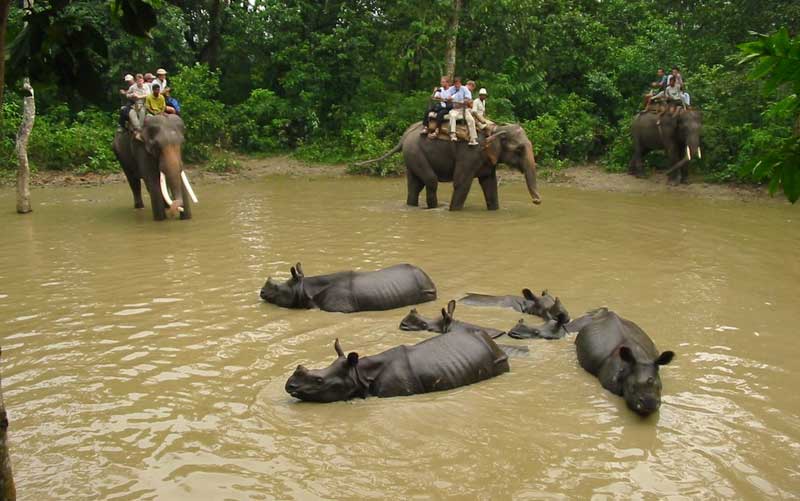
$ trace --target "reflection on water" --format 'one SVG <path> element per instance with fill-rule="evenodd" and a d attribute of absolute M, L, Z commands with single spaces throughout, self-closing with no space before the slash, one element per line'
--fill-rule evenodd
<path fill-rule="evenodd" d="M 800 269 L 796 209 L 776 204 L 701 201 L 677 195 L 633 195 L 548 188 L 543 206 L 532 207 L 522 184 L 501 186 L 502 210 L 488 213 L 476 188 L 463 213 L 405 208 L 402 180 L 270 178 L 196 187 L 204 194 L 191 222 L 153 223 L 148 211 L 133 211 L 127 187 L 35 190 L 33 199 L 48 199 L 29 216 L 0 213 L 5 239 L 0 255 L 0 322 L 5 396 L 11 419 L 12 454 L 21 499 L 221 499 L 473 497 L 487 498 L 604 497 L 793 498 L 800 492 L 800 397 L 797 391 L 799 348 L 794 330 Z M 576 365 L 572 340 L 529 342 L 531 357 L 512 360 L 512 372 L 484 383 L 442 393 L 321 405 L 294 402 L 282 388 L 297 363 L 319 368 L 333 360 L 333 338 L 340 337 L 345 350 L 369 354 L 425 337 L 396 328 L 407 309 L 351 315 L 282 310 L 259 302 L 258 291 L 268 276 L 284 279 L 297 260 L 309 275 L 351 268 L 366 270 L 408 261 L 424 268 L 438 284 L 440 301 L 418 307 L 432 316 L 447 300 L 468 292 L 515 293 L 524 287 L 550 288 L 574 314 L 605 304 L 636 321 L 652 335 L 661 350 L 675 349 L 677 360 L 663 369 L 664 401 L 660 415 L 643 422 Z M 521 316 L 509 310 L 460 307 L 456 315 L 464 320 L 505 330 Z M 12 207 L 12 192 L 1 192 L 0 207 Z"/>

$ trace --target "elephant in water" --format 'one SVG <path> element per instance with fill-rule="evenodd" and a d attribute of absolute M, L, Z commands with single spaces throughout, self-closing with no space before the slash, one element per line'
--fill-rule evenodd
<path fill-rule="evenodd" d="M 154 220 L 164 220 L 168 212 L 172 215 L 179 213 L 181 219 L 191 219 L 191 201 L 197 204 L 197 199 L 183 169 L 181 150 L 184 139 L 184 123 L 178 115 L 159 115 L 146 117 L 142 130 L 142 141 L 136 140 L 128 130 L 118 130 L 115 135 L 113 149 L 125 173 L 133 195 L 135 208 L 144 208 L 141 192 L 141 181 L 143 181 L 150 196 Z"/>
<path fill-rule="evenodd" d="M 499 209 L 496 170 L 497 163 L 503 163 L 518 169 L 524 174 L 529 192 L 534 204 L 541 204 L 541 198 L 537 186 L 535 157 L 532 144 L 521 126 L 514 124 L 498 126 L 493 134 L 487 137 L 481 133 L 478 146 L 469 146 L 464 142 L 453 142 L 421 136 L 422 124 L 418 122 L 408 128 L 397 145 L 381 157 L 356 164 L 365 165 L 382 160 L 395 153 L 402 151 L 406 168 L 407 188 L 407 205 L 419 206 L 419 195 L 424 187 L 426 191 L 426 200 L 428 208 L 438 207 L 437 190 L 439 182 L 453 182 L 454 187 L 449 210 L 462 210 L 474 178 L 478 178 L 489 210 Z"/>
<path fill-rule="evenodd" d="M 688 167 L 693 155 L 698 159 L 702 158 L 700 146 L 700 139 L 702 128 L 702 118 L 699 111 L 691 109 L 685 110 L 679 109 L 674 115 L 669 111 L 659 114 L 652 110 L 639 113 L 634 119 L 631 129 L 633 139 L 634 153 L 629 165 L 629 173 L 641 178 L 644 174 L 643 158 L 648 152 L 656 150 L 664 150 L 669 160 L 668 174 L 670 183 L 688 183 Z"/>

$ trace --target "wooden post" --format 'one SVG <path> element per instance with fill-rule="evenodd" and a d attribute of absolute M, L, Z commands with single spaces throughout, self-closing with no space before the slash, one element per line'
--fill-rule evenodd
<path fill-rule="evenodd" d="M 10 456 L 8 450 L 7 434 L 8 424 L 7 414 L 2 396 L 1 379 L 0 377 L 0 501 L 16 501 L 16 491 L 15 484 L 13 479 Z"/>
<path fill-rule="evenodd" d="M 23 90 L 26 94 L 23 101 L 23 116 L 19 131 L 16 140 L 16 150 L 19 160 L 17 176 L 17 204 L 16 208 L 18 213 L 23 214 L 31 212 L 30 191 L 29 185 L 30 177 L 30 170 L 27 153 L 28 141 L 34 124 L 35 116 L 35 107 L 34 92 L 29 82 L 29 78 L 25 78 Z"/>
<path fill-rule="evenodd" d="M 448 34 L 446 54 L 446 73 L 451 79 L 455 76 L 456 56 L 457 34 L 459 27 L 460 12 L 463 4 L 463 0 L 452 0 L 452 8 L 448 30 Z"/>

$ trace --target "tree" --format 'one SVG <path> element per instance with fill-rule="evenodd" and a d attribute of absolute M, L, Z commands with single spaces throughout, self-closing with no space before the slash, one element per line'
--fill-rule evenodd
<path fill-rule="evenodd" d="M 785 96 L 770 106 L 766 112 L 769 116 L 787 118 L 793 122 L 792 133 L 786 137 L 778 138 L 769 150 L 761 152 L 761 158 L 753 168 L 753 174 L 757 177 L 770 179 L 769 188 L 773 195 L 780 187 L 787 198 L 794 204 L 800 197 L 800 97 L 800 36 L 792 38 L 785 27 L 770 36 L 761 35 L 758 40 L 739 45 L 743 57 L 739 64 L 752 62 L 756 63 L 749 73 L 749 78 L 763 80 L 765 84 L 765 92 L 772 94 L 781 93 Z"/>
<path fill-rule="evenodd" d="M 452 0 L 452 9 L 450 15 L 449 29 L 447 41 L 446 62 L 446 74 L 452 78 L 455 74 L 458 30 L 459 30 L 460 15 L 463 5 L 463 0 Z"/>
<path fill-rule="evenodd" d="M 16 150 L 19 162 L 17 176 L 17 202 L 16 209 L 19 214 L 24 214 L 32 211 L 30 196 L 29 180 L 30 178 L 30 168 L 28 158 L 28 141 L 33 128 L 36 113 L 34 96 L 34 92 L 28 80 L 26 78 L 23 89 L 26 94 L 23 100 L 23 115 L 22 120 L 16 141 Z"/>
<path fill-rule="evenodd" d="M 7 28 L 8 18 L 10 10 L 11 0 L 0 0 L 0 124 L 2 124 L 2 106 L 4 93 L 5 81 L 5 43 Z"/>

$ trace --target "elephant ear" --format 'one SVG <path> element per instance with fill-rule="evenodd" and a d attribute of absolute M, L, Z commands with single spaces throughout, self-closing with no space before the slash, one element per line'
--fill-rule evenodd
<path fill-rule="evenodd" d="M 486 157 L 488 163 L 493 166 L 497 165 L 502 147 L 498 148 L 494 147 L 493 143 L 501 139 L 506 133 L 505 131 L 501 131 L 491 135 L 488 137 L 486 139 L 483 146 L 483 150 Z"/>

